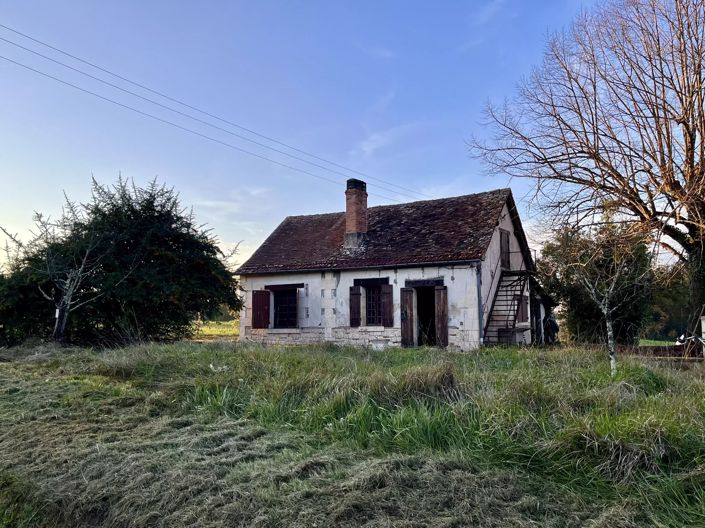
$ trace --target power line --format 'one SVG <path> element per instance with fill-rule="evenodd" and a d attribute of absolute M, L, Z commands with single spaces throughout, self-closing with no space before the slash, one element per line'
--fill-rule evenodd
<path fill-rule="evenodd" d="M 100 99 L 136 113 L 198 136 L 254 157 L 273 163 L 291 170 L 299 172 L 339 186 L 341 182 L 302 169 L 267 157 L 263 155 L 255 153 L 232 144 L 228 143 L 165 119 L 122 103 L 76 85 L 47 73 L 4 56 L 0 54 L 1 59 L 33 72 L 80 91 L 91 95 Z M 381 194 L 369 193 L 372 195 L 393 202 L 399 201 Z"/>
<path fill-rule="evenodd" d="M 0 27 L 30 40 L 114 77 L 128 83 L 190 109 L 261 138 L 320 161 L 366 178 L 375 181 L 410 192 L 423 197 L 433 198 L 433 196 L 385 180 L 345 166 L 308 152 L 256 131 L 189 104 L 183 101 L 156 90 L 113 72 L 92 62 L 88 61 L 52 45 L 0 23 Z M 174 113 L 178 111 L 171 109 Z M 198 119 L 190 116 L 193 119 Z M 265 147 L 275 150 L 270 147 Z"/>
<path fill-rule="evenodd" d="M 285 151 L 270 146 L 206 121 L 181 111 L 110 82 L 100 78 L 60 61 L 14 42 L 0 36 L 0 40 L 40 57 L 111 87 L 165 109 L 243 140 L 302 162 L 344 177 L 349 177 L 344 173 L 291 154 Z M 413 199 L 417 199 L 412 195 L 378 185 L 383 190 Z"/>

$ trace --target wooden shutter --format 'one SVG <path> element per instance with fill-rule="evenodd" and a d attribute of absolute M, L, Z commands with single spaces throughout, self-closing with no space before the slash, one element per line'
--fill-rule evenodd
<path fill-rule="evenodd" d="M 256 290 L 252 292 L 252 327 L 256 329 L 268 328 L 270 320 L 270 292 L 266 290 Z"/>
<path fill-rule="evenodd" d="M 435 286 L 435 312 L 436 334 L 436 344 L 440 347 L 446 347 L 448 344 L 448 310 L 447 287 L 443 286 Z"/>
<path fill-rule="evenodd" d="M 361 286 L 350 286 L 350 297 L 349 301 L 350 315 L 350 327 L 359 327 L 361 324 Z"/>
<path fill-rule="evenodd" d="M 510 239 L 510 233 L 504 230 L 500 230 L 500 243 L 501 265 L 502 269 L 511 269 Z"/>
<path fill-rule="evenodd" d="M 385 327 L 394 327 L 394 315 L 393 292 L 393 285 L 390 284 L 381 285 L 381 305 L 382 325 Z"/>
<path fill-rule="evenodd" d="M 409 347 L 414 346 L 414 314 L 413 310 L 414 294 L 413 288 L 401 288 L 400 293 L 401 323 L 401 343 L 403 347 Z"/>

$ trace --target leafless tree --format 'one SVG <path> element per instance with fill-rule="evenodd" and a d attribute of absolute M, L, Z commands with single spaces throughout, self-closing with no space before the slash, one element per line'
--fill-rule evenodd
<path fill-rule="evenodd" d="M 645 246 L 643 238 L 633 233 L 628 233 L 623 229 L 615 229 L 603 226 L 585 236 L 578 233 L 572 238 L 573 242 L 567 249 L 565 257 L 573 275 L 584 288 L 593 303 L 598 307 L 604 318 L 607 337 L 607 342 L 612 376 L 616 375 L 616 342 L 614 328 L 615 314 L 625 305 L 633 301 L 642 294 L 652 273 L 650 263 L 653 253 L 644 252 Z M 636 256 L 640 251 L 647 259 L 640 259 Z"/>
<path fill-rule="evenodd" d="M 80 207 L 67 199 L 61 219 L 54 221 L 38 212 L 34 216 L 34 227 L 28 240 L 24 241 L 0 225 L 0 229 L 8 239 L 4 250 L 11 270 L 29 266 L 45 283 L 37 285 L 41 295 L 55 306 L 55 321 L 52 336 L 55 341 L 63 341 L 69 314 L 100 297 L 105 293 L 93 287 L 85 288 L 86 280 L 100 268 L 102 260 L 111 249 L 103 243 L 103 234 L 86 231 Z"/>
<path fill-rule="evenodd" d="M 689 265 L 691 319 L 695 318 L 705 303 L 705 94 L 704 75 L 705 53 L 705 0 L 609 0 L 589 12 L 582 13 L 569 29 L 549 39 L 543 63 L 521 82 L 515 99 L 487 109 L 491 138 L 470 140 L 473 153 L 485 161 L 488 170 L 536 180 L 536 199 L 558 217 L 569 218 L 575 226 L 599 222 L 603 208 L 617 209 L 620 221 L 634 223 L 649 231 L 660 245 Z"/>

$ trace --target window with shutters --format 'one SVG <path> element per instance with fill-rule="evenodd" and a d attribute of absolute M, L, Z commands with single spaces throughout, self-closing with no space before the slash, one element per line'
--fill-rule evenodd
<path fill-rule="evenodd" d="M 382 309 L 381 286 L 372 286 L 365 288 L 366 297 L 366 304 L 365 308 L 366 312 L 366 326 L 382 326 Z"/>
<path fill-rule="evenodd" d="M 282 290 L 273 291 L 274 324 L 274 328 L 297 328 L 297 289 L 284 289 Z"/>
<path fill-rule="evenodd" d="M 500 229 L 500 249 L 501 267 L 508 270 L 511 269 L 510 237 L 510 232 Z"/>
<path fill-rule="evenodd" d="M 378 279 L 355 279 L 355 285 L 350 287 L 350 327 L 369 326 L 375 326 L 394 327 L 393 285 L 388 284 L 388 277 Z"/>

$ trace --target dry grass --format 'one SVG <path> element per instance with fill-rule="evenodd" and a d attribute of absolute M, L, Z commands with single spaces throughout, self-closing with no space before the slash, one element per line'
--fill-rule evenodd
<path fill-rule="evenodd" d="M 167 346 L 146 346 L 100 353 L 80 350 L 20 349 L 3 352 L 0 367 L 0 526 L 553 526 L 697 525 L 703 502 L 702 419 L 701 408 L 671 409 L 669 397 L 703 388 L 700 373 L 673 374 L 635 364 L 624 365 L 616 382 L 606 379 L 597 358 L 576 354 L 543 354 L 508 350 L 465 355 L 419 350 L 372 354 L 364 350 L 328 348 L 288 349 L 187 344 Z M 674 440 L 687 426 L 694 430 L 688 438 Z"/>

